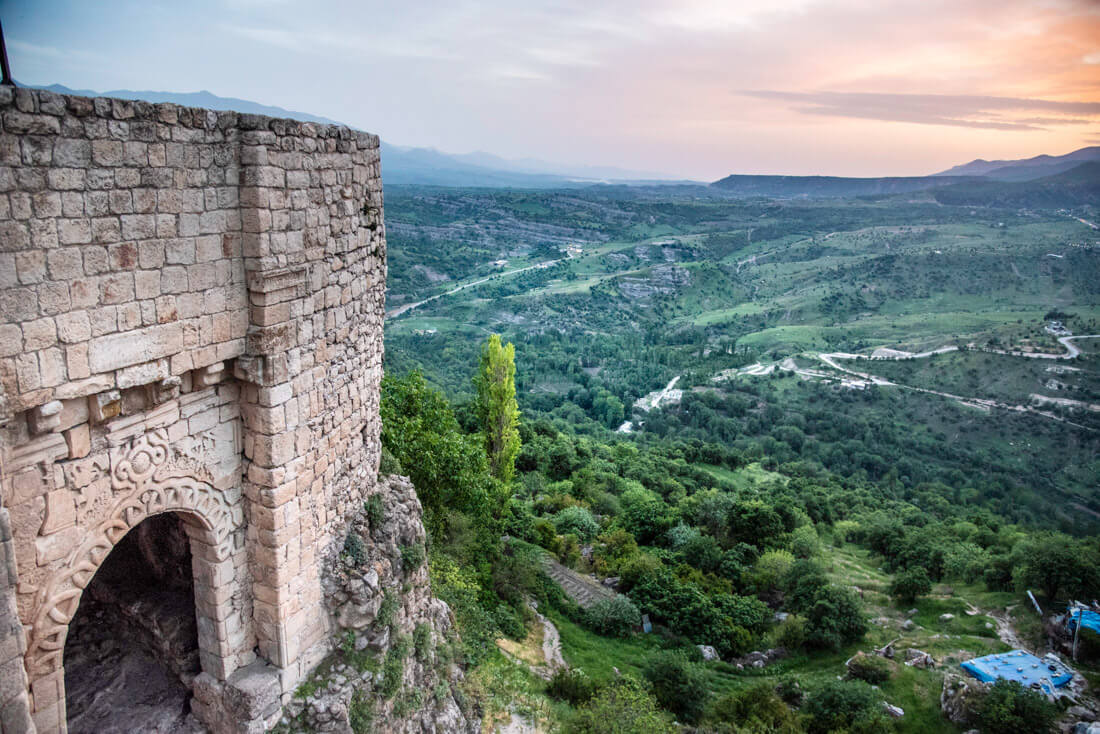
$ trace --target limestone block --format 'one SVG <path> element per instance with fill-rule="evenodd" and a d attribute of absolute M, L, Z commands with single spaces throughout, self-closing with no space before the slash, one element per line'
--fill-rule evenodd
<path fill-rule="evenodd" d="M 103 336 L 92 340 L 89 352 L 89 363 L 93 372 L 105 372 L 170 356 L 182 349 L 182 328 L 178 322 L 151 326 L 122 333 Z"/>
<path fill-rule="evenodd" d="M 149 386 L 151 403 L 159 405 L 179 397 L 182 382 L 179 376 L 169 376 Z"/>
<path fill-rule="evenodd" d="M 154 361 L 125 368 L 118 371 L 116 376 L 117 386 L 122 389 L 146 385 L 166 379 L 170 376 L 169 363 L 168 359 L 160 359 Z"/>
<path fill-rule="evenodd" d="M 111 390 L 88 397 L 89 418 L 96 423 L 102 423 L 121 414 L 121 393 L 117 390 Z"/>
<path fill-rule="evenodd" d="M 194 372 L 192 377 L 195 388 L 212 386 L 220 382 L 225 375 L 225 366 L 224 362 L 217 362 Z"/>
<path fill-rule="evenodd" d="M 69 451 L 68 458 L 73 459 L 85 458 L 90 453 L 90 426 L 86 423 L 82 423 L 63 432 Z"/>
<path fill-rule="evenodd" d="M 61 424 L 61 414 L 63 407 L 61 401 L 54 400 L 32 409 L 28 412 L 29 427 L 32 434 L 37 435 L 58 430 Z"/>

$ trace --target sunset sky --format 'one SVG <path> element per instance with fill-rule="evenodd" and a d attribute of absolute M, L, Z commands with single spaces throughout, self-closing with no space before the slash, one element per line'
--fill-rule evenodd
<path fill-rule="evenodd" d="M 330 117 L 379 134 L 388 142 L 460 153 L 481 150 L 507 157 L 535 157 L 568 164 L 610 165 L 702 179 L 737 173 L 911 175 L 931 173 L 970 160 L 1061 154 L 1100 141 L 1100 0 L 569 0 L 451 0 L 436 2 L 277 0 L 57 2 L 50 0 L 0 0 L 0 12 L 14 74 L 22 82 L 84 88 L 213 92 Z"/>

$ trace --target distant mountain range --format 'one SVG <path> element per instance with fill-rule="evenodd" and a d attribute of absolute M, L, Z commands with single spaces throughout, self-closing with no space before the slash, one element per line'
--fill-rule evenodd
<path fill-rule="evenodd" d="M 288 110 L 275 106 L 266 105 L 242 99 L 222 97 L 206 91 L 183 93 L 151 91 L 115 90 L 103 92 L 73 89 L 57 84 L 35 87 L 63 94 L 90 97 L 108 97 L 124 99 L 141 100 L 156 103 L 171 103 L 183 106 L 232 111 L 327 124 L 345 124 L 331 119 L 306 113 Z"/>
<path fill-rule="evenodd" d="M 468 187 L 558 188 L 591 185 L 597 183 L 677 183 L 661 173 L 634 171 L 611 167 L 561 165 L 535 159 L 510 160 L 488 153 L 449 154 L 430 148 L 405 147 L 382 142 L 382 163 L 386 185 L 409 184 Z M 40 87 L 63 94 L 93 97 L 97 96 L 171 103 L 192 107 L 242 112 L 328 124 L 347 124 L 329 118 L 236 98 L 219 96 L 207 91 L 188 93 L 153 91 L 115 90 L 103 92 L 73 89 L 57 84 Z"/>
<path fill-rule="evenodd" d="M 974 176 L 962 178 L 951 176 L 856 178 L 821 176 L 740 175 L 734 174 L 715 182 L 711 186 L 731 195 L 741 197 L 779 197 L 831 198 L 898 194 L 957 184 L 962 180 L 978 182 L 986 179 Z"/>
<path fill-rule="evenodd" d="M 976 160 L 932 176 L 906 177 L 852 178 L 819 176 L 763 176 L 731 175 L 710 185 L 726 195 L 738 197 L 805 198 L 826 198 L 883 196 L 930 190 L 940 203 L 1029 208 L 1074 206 L 1100 203 L 1100 146 L 1092 146 L 1061 156 L 1042 155 L 1022 160 L 994 161 Z"/>
<path fill-rule="evenodd" d="M 722 196 L 786 198 L 836 198 L 860 196 L 886 196 L 935 189 L 937 198 L 972 201 L 1001 202 L 993 205 L 1056 205 L 1063 206 L 1098 202 L 1100 195 L 1100 146 L 1091 146 L 1060 156 L 1039 155 L 1030 159 L 989 161 L 978 159 L 930 176 L 860 178 L 815 176 L 731 175 L 709 185 L 711 191 Z M 562 165 L 536 159 L 509 160 L 489 153 L 448 154 L 431 148 L 405 147 L 382 142 L 383 177 L 387 185 L 415 184 L 454 187 L 537 188 L 572 188 L 604 183 L 635 185 L 701 185 L 693 181 L 673 179 L 662 174 L 610 167 Z M 56 84 L 41 88 L 65 94 L 114 97 L 258 114 L 329 124 L 345 124 L 329 118 L 236 98 L 221 97 L 207 91 L 190 93 L 120 90 L 102 92 L 75 90 Z"/>
<path fill-rule="evenodd" d="M 1060 156 L 1040 155 L 1029 159 L 989 161 L 978 159 L 952 168 L 935 175 L 940 176 L 980 176 L 1005 181 L 1027 181 L 1049 176 L 1067 171 L 1087 162 L 1100 162 L 1100 146 L 1091 146 Z"/>

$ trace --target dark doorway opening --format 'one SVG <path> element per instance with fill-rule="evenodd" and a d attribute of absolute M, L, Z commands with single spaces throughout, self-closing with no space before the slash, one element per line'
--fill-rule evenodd
<path fill-rule="evenodd" d="M 111 551 L 83 593 L 77 613 L 70 624 L 64 654 L 67 720 L 69 734 L 130 734 L 137 731 L 176 734 L 205 731 L 190 713 L 192 683 L 200 670 L 190 542 L 180 518 L 172 512 L 148 518 L 130 531 Z"/>

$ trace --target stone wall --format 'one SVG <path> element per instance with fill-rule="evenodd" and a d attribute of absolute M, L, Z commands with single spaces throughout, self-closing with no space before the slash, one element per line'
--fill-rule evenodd
<path fill-rule="evenodd" d="M 259 679 L 283 701 L 329 648 L 319 568 L 342 544 L 348 508 L 358 508 L 375 480 L 379 456 L 378 392 L 381 375 L 385 253 L 377 137 L 345 128 L 231 113 L 0 87 L 0 423 L 0 488 L 11 526 L 18 580 L 15 599 L 26 640 L 27 697 L 38 731 L 65 731 L 63 641 L 84 587 L 115 543 L 146 516 L 176 511 L 187 524 L 192 547 L 204 697 L 196 712 L 217 730 L 249 730 L 240 706 L 242 674 L 255 694 Z M 245 706 L 247 716 L 272 718 L 271 712 Z"/>

